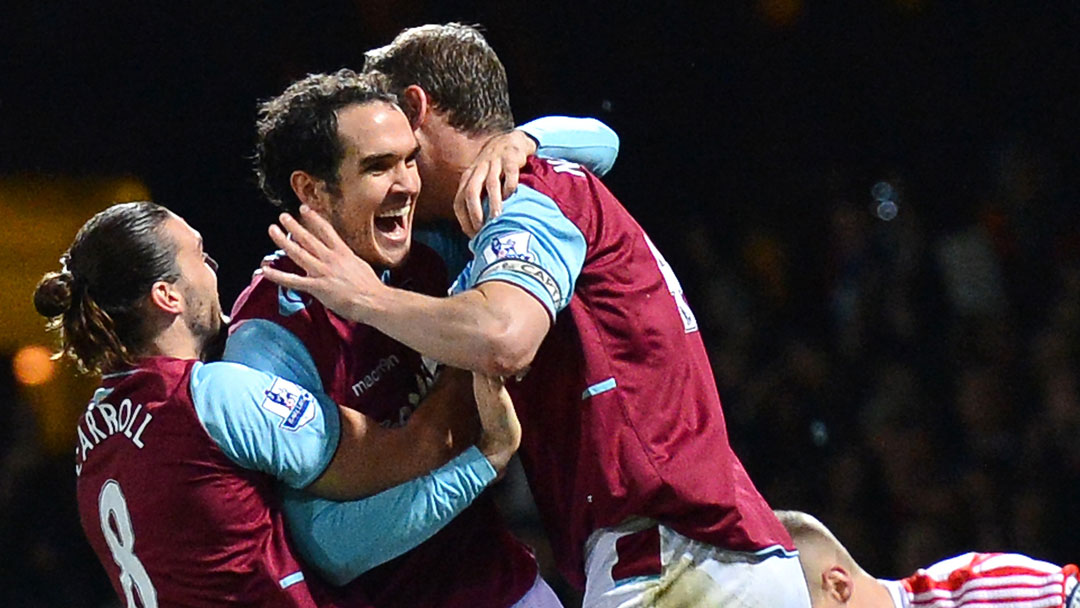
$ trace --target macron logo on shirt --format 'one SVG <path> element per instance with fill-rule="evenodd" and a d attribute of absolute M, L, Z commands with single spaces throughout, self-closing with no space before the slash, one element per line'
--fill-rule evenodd
<path fill-rule="evenodd" d="M 316 410 L 314 397 L 307 391 L 295 384 L 278 377 L 265 393 L 265 398 L 261 404 L 262 408 L 283 419 L 280 428 L 289 431 L 295 431 L 303 427 L 314 419 Z"/>

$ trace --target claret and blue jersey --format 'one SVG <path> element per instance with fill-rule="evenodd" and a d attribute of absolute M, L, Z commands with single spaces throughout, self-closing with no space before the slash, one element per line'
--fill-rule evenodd
<path fill-rule="evenodd" d="M 491 281 L 508 282 L 528 292 L 547 309 L 554 322 L 523 378 L 508 385 L 524 431 L 520 454 L 562 572 L 572 583 L 583 584 L 585 542 L 593 531 L 640 517 L 656 520 L 688 537 L 717 547 L 750 552 L 795 548 L 730 448 L 713 377 L 695 318 L 669 265 L 632 217 L 597 178 L 575 163 L 533 158 L 522 171 L 518 191 L 504 202 L 502 214 L 488 222 L 470 243 L 473 258 L 455 281 L 455 293 Z"/>
<path fill-rule="evenodd" d="M 152 356 L 133 369 L 107 375 L 79 422 L 76 458 L 78 506 L 84 531 L 120 597 L 143 606 L 207 605 L 315 606 L 318 583 L 307 578 L 287 538 L 283 516 L 273 497 L 276 480 L 301 488 L 319 476 L 334 452 L 338 432 L 336 407 L 319 401 L 298 386 L 242 366 Z"/>
<path fill-rule="evenodd" d="M 530 552 L 510 535 L 491 502 L 485 498 L 461 512 L 494 476 L 487 461 L 473 448 L 434 474 L 364 500 L 343 503 L 321 500 L 291 489 L 283 492 L 292 535 L 305 558 L 330 580 L 340 584 L 361 575 L 356 584 L 377 606 L 441 605 L 506 607 L 516 602 L 534 582 L 537 568 Z M 370 327 L 344 321 L 307 296 L 283 289 L 257 277 L 239 298 L 233 310 L 234 325 L 224 357 L 271 372 L 342 405 L 354 408 L 389 425 L 401 424 L 421 400 L 432 375 L 419 354 Z M 556 117 L 532 123 L 531 134 L 539 140 L 542 154 L 581 152 L 580 160 L 594 160 L 600 169 L 613 163 L 618 143 L 614 133 L 597 121 L 579 120 L 570 123 Z M 390 285 L 430 295 L 445 295 L 448 282 L 444 262 L 429 249 L 417 243 L 403 266 L 392 270 L 383 278 Z M 368 570 L 431 538 L 420 547 L 364 575 Z M 285 258 L 271 262 L 293 271 L 298 269 Z M 446 238 L 446 252 L 451 250 L 454 239 Z M 446 555 L 460 556 L 448 564 Z M 578 131 L 567 134 L 565 124 Z M 474 590 L 485 589 L 481 599 Z"/>
<path fill-rule="evenodd" d="M 435 472 L 362 500 L 343 502 L 321 499 L 289 487 L 282 491 L 283 505 L 291 534 L 301 555 L 326 579 L 344 587 L 337 593 L 342 597 L 366 596 L 368 605 L 381 607 L 427 605 L 468 606 L 472 589 L 481 584 L 490 589 L 492 606 L 511 606 L 534 582 L 537 570 L 530 554 L 505 530 L 490 498 L 477 498 L 496 475 L 490 464 L 474 446 Z M 242 293 L 233 310 L 234 326 L 226 347 L 225 358 L 268 371 L 307 388 L 329 402 L 354 409 L 388 426 L 401 425 L 420 402 L 433 376 L 421 355 L 368 326 L 344 320 L 307 296 L 300 296 L 259 277 Z M 434 295 L 443 293 L 447 280 L 440 259 L 430 250 L 418 244 L 404 264 L 384 275 L 388 284 Z M 291 272 L 299 269 L 283 256 L 270 262 Z M 460 551 L 469 556 L 447 565 L 444 555 Z"/>

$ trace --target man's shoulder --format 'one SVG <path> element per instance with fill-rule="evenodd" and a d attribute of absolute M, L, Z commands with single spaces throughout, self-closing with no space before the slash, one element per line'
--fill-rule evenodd
<path fill-rule="evenodd" d="M 234 326 L 240 322 L 251 319 L 266 319 L 290 327 L 300 323 L 307 323 L 324 314 L 321 303 L 309 294 L 282 287 L 266 279 L 261 272 L 256 271 L 249 284 L 238 297 L 231 310 L 231 319 Z M 264 258 L 264 262 L 277 269 L 292 273 L 303 274 L 303 270 L 280 251 Z"/>
<path fill-rule="evenodd" d="M 110 392 L 127 396 L 134 401 L 161 401 L 166 400 L 184 389 L 193 367 L 198 364 L 198 360 L 167 357 L 145 357 L 134 367 L 103 375 L 101 387 Z"/>
<path fill-rule="evenodd" d="M 520 174 L 518 191 L 506 201 L 504 208 L 509 208 L 516 200 L 525 201 L 536 200 L 547 202 L 576 224 L 591 224 L 590 218 L 608 213 L 620 204 L 598 178 L 582 165 L 566 160 L 531 157 Z"/>
<path fill-rule="evenodd" d="M 586 168 L 581 164 L 566 160 L 543 158 L 532 155 L 520 172 L 519 184 L 533 188 L 544 193 L 577 184 L 582 185 L 597 178 Z"/>

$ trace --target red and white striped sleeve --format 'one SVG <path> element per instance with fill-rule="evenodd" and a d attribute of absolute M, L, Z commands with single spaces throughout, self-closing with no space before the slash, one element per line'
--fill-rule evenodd
<path fill-rule="evenodd" d="M 968 553 L 937 563 L 900 581 L 907 594 L 908 605 L 912 608 L 1058 608 L 1080 604 L 1080 593 L 1076 592 L 1078 568 L 1074 565 L 1059 566 L 1018 554 L 988 553 Z"/>

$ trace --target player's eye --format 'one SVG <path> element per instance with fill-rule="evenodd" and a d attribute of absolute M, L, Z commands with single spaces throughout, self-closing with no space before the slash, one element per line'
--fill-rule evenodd
<path fill-rule="evenodd" d="M 218 272 L 219 265 L 217 261 L 212 258 L 209 254 L 204 252 L 202 255 L 204 263 L 208 265 L 214 272 Z"/>
<path fill-rule="evenodd" d="M 392 169 L 394 165 L 394 163 L 390 161 L 380 161 L 369 166 L 367 172 L 371 174 L 378 175 L 386 172 Z"/>

